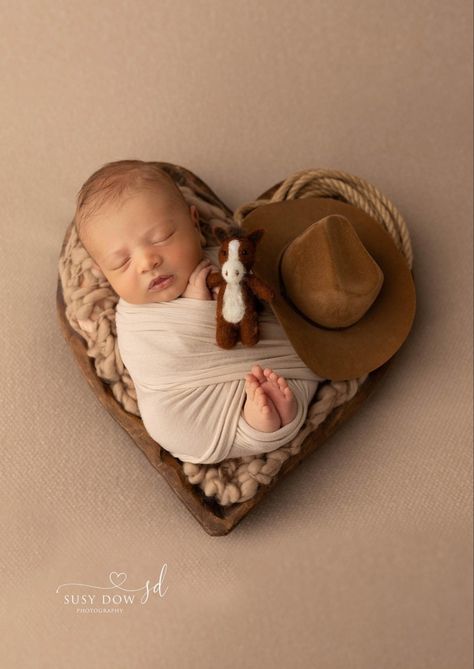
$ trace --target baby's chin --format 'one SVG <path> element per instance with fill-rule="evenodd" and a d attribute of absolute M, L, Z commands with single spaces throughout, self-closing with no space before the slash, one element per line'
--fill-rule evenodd
<path fill-rule="evenodd" d="M 180 282 L 175 276 L 174 279 L 169 286 L 160 290 L 149 290 L 141 292 L 135 292 L 131 293 L 118 289 L 110 282 L 111 286 L 119 297 L 127 303 L 137 305 L 155 303 L 168 302 L 180 297 L 185 290 L 181 285 L 182 281 Z"/>

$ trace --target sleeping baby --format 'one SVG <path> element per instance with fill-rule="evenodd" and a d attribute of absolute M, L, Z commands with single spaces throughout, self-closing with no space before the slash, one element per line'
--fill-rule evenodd
<path fill-rule="evenodd" d="M 188 205 L 173 179 L 156 164 L 133 160 L 108 163 L 92 175 L 82 187 L 78 195 L 75 222 L 81 242 L 119 297 L 116 309 L 118 347 L 123 361 L 134 383 L 141 417 L 149 435 L 174 456 L 185 462 L 209 464 L 236 457 L 250 456 L 275 450 L 291 441 L 304 424 L 309 404 L 321 380 L 298 357 L 270 308 L 266 304 L 260 315 L 260 340 L 254 347 L 245 347 L 240 343 L 230 350 L 219 349 L 215 340 L 216 316 L 216 291 L 208 291 L 206 280 L 210 271 L 220 271 L 217 265 L 218 247 L 202 248 L 197 207 Z"/>

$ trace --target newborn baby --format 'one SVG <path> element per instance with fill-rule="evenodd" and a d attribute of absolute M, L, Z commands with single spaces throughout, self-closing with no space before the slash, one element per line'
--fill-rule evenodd
<path fill-rule="evenodd" d="M 216 264 L 218 247 L 202 249 L 197 207 L 187 204 L 175 182 L 155 164 L 138 161 L 118 161 L 104 166 L 88 179 L 78 195 L 75 223 L 82 243 L 119 297 L 116 312 L 118 348 L 137 390 L 137 401 L 145 428 L 161 446 L 183 461 L 205 463 L 270 451 L 287 443 L 297 434 L 305 419 L 308 407 L 320 380 L 297 356 L 272 311 L 266 306 L 260 317 L 261 340 L 251 349 L 240 344 L 230 351 L 221 350 L 215 343 L 215 301 L 217 289 L 211 295 L 205 283 L 210 271 L 220 271 Z"/>

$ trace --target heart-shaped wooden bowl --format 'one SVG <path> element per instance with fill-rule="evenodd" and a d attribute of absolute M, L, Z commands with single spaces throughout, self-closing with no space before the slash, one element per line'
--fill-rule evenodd
<path fill-rule="evenodd" d="M 253 508 L 257 506 L 273 487 L 310 454 L 320 446 L 349 418 L 356 413 L 372 392 L 378 382 L 385 374 L 393 358 L 375 371 L 371 372 L 352 399 L 334 409 L 320 425 L 304 440 L 298 453 L 288 458 L 269 484 L 260 484 L 256 493 L 252 498 L 242 502 L 222 506 L 212 497 L 207 497 L 198 485 L 192 485 L 184 474 L 182 462 L 163 449 L 147 433 L 140 418 L 126 411 L 115 398 L 107 384 L 97 376 L 93 360 L 88 356 L 86 342 L 71 326 L 66 317 L 66 309 L 60 277 L 57 286 L 56 300 L 58 317 L 64 337 L 71 348 L 77 363 L 95 395 L 104 407 L 129 435 L 134 442 L 143 452 L 151 463 L 164 478 L 175 493 L 210 535 L 224 535 L 230 532 Z M 232 212 L 203 181 L 187 169 L 167 163 L 157 163 L 180 183 L 192 184 L 193 190 L 210 203 L 222 209 L 231 216 Z M 258 199 L 268 199 L 280 185 L 280 183 L 265 191 Z M 74 223 L 71 223 L 66 232 L 61 252 L 62 256 Z"/>

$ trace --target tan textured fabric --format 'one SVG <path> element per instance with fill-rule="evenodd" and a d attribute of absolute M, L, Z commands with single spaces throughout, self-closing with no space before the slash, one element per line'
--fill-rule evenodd
<path fill-rule="evenodd" d="M 414 2 L 286 2 L 276 11 L 274 2 L 201 2 L 69 3 L 0 0 L 2 204 L 0 259 L 2 334 L 1 473 L 1 664 L 9 669 L 71 667 L 272 667 L 469 669 L 472 665 L 471 530 L 472 492 L 472 96 L 470 3 Z M 80 184 L 102 163 L 122 157 L 167 160 L 187 166 L 200 176 L 232 207 L 248 201 L 295 170 L 331 166 L 366 177 L 397 204 L 408 223 L 414 248 L 418 309 L 413 331 L 376 394 L 331 440 L 290 475 L 228 537 L 210 538 L 92 395 L 58 329 L 54 304 L 59 250 Z M 126 573 L 129 589 L 157 583 L 163 563 L 167 564 L 165 597 L 155 594 L 144 604 L 123 605 L 123 614 L 77 613 L 58 586 L 72 582 L 107 587 L 110 572 Z M 76 586 L 80 593 L 99 596 L 101 591 Z"/>

